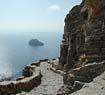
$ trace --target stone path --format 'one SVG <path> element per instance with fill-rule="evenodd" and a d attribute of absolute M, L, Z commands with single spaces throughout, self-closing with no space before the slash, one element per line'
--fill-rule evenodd
<path fill-rule="evenodd" d="M 105 71 L 104 73 L 93 80 L 94 81 L 90 83 L 85 85 L 82 89 L 78 91 L 73 93 L 74 94 L 69 94 L 72 95 L 105 95 Z"/>
<path fill-rule="evenodd" d="M 40 85 L 36 88 L 35 88 L 29 92 L 27 92 L 29 93 L 23 92 L 19 94 L 15 94 L 18 95 L 56 95 L 57 91 L 63 84 L 63 77 L 59 74 L 57 74 L 53 72 L 49 69 L 51 65 L 45 62 L 43 62 L 42 64 L 41 62 L 40 68 L 41 66 L 41 70 L 43 77 L 42 76 L 42 81 L 41 85 Z"/>

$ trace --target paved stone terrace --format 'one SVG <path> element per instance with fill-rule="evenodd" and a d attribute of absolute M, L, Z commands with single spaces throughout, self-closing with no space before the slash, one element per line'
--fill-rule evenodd
<path fill-rule="evenodd" d="M 59 74 L 57 74 L 53 72 L 49 69 L 51 65 L 46 62 L 42 62 L 40 65 L 42 74 L 43 75 L 42 80 L 41 86 L 40 84 L 37 88 L 35 88 L 29 92 L 23 92 L 15 95 L 56 95 L 57 91 L 63 84 L 63 77 Z"/>

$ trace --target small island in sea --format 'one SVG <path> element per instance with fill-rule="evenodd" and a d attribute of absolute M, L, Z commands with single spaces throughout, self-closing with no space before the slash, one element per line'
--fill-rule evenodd
<path fill-rule="evenodd" d="M 44 44 L 44 43 L 36 39 L 32 39 L 29 41 L 29 45 L 32 46 L 43 46 Z"/>

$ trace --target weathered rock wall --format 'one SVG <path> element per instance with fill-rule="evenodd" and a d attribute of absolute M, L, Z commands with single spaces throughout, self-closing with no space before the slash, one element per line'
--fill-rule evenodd
<path fill-rule="evenodd" d="M 65 65 L 65 68 L 68 69 L 72 68 L 74 65 L 75 64 L 85 64 L 91 62 L 101 61 L 105 59 L 105 0 L 83 0 L 81 4 L 74 7 L 67 15 L 65 19 L 64 33 L 62 42 L 61 47 L 60 64 Z"/>
<path fill-rule="evenodd" d="M 68 95 L 104 95 L 105 93 L 105 72 L 96 78 L 90 83 L 85 84 L 82 88 L 82 89 L 71 94 Z"/>
<path fill-rule="evenodd" d="M 84 66 L 78 67 L 80 68 L 71 69 L 69 72 L 65 73 L 64 72 L 64 77 L 63 78 L 64 84 L 58 91 L 57 95 L 68 95 L 76 91 L 81 89 L 85 83 L 88 83 L 93 81 L 94 79 L 95 78 L 101 74 L 105 71 L 105 61 L 101 61 L 103 62 L 95 63 L 97 62 L 87 64 Z"/>

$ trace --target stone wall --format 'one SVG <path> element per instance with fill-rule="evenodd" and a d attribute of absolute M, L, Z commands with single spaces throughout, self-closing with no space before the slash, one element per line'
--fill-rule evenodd
<path fill-rule="evenodd" d="M 23 76 L 19 78 L 15 81 L 6 81 L 0 82 L 0 95 L 10 95 L 21 92 L 22 91 L 27 91 L 25 92 L 29 91 L 35 87 L 37 87 L 41 82 L 41 76 L 42 78 L 40 67 L 35 67 L 38 66 L 39 63 L 37 62 L 35 63 L 33 63 L 30 65 L 25 66 L 24 70 L 23 71 Z"/>
<path fill-rule="evenodd" d="M 101 61 L 105 59 L 105 0 L 88 0 L 92 2 L 88 2 L 87 4 L 87 0 L 83 0 L 83 2 L 79 5 L 75 6 L 67 15 L 65 19 L 64 33 L 62 42 L 61 46 L 60 63 L 61 64 L 64 66 L 65 64 L 65 68 L 68 69 L 72 68 L 74 65 L 75 64 L 89 63 L 90 62 Z"/>

